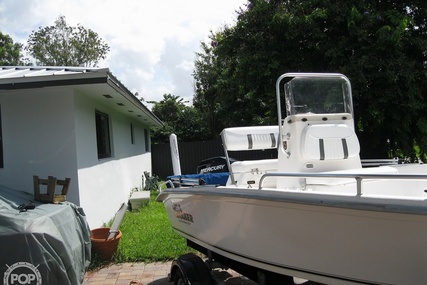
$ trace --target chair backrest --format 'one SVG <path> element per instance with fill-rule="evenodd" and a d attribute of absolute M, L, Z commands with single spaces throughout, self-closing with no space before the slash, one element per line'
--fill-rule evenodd
<path fill-rule="evenodd" d="M 358 156 L 360 151 L 359 141 L 354 131 L 344 124 L 323 124 L 321 125 L 315 125 L 307 126 L 303 132 L 302 138 L 302 146 L 301 148 L 303 156 L 307 159 L 316 160 L 331 160 L 346 159 Z"/>
<path fill-rule="evenodd" d="M 254 127 L 241 127 L 227 128 L 223 130 L 221 134 L 224 150 L 226 156 L 228 169 L 229 169 L 231 182 L 232 184 L 236 184 L 236 180 L 234 176 L 234 172 L 230 162 L 228 151 L 258 150 L 271 149 L 277 148 L 279 132 L 279 126 L 256 126 Z"/>
<path fill-rule="evenodd" d="M 61 202 L 65 201 L 68 191 L 70 183 L 71 178 L 66 178 L 63 180 L 57 179 L 56 177 L 50 176 L 46 179 L 42 179 L 35 175 L 33 176 L 34 194 L 34 199 L 41 202 L 49 202 L 47 203 Z M 56 185 L 62 186 L 60 194 L 56 194 Z M 41 193 L 40 185 L 46 186 L 46 193 Z"/>
<path fill-rule="evenodd" d="M 273 149 L 277 147 L 279 128 L 278 126 L 258 126 L 254 127 L 243 127 L 227 128 L 222 131 L 221 135 L 224 147 L 228 151 L 254 150 Z"/>

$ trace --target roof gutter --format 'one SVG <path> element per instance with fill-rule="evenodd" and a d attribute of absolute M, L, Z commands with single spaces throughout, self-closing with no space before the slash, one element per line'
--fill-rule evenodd
<path fill-rule="evenodd" d="M 42 81 L 22 82 L 18 82 L 20 81 L 8 83 L 0 84 L 0 90 L 8 90 L 25 89 L 38 88 L 51 87 L 69 85 L 84 85 L 88 84 L 107 83 L 107 78 L 103 77 L 98 77 L 94 78 L 87 78 L 65 79 L 56 80 Z"/>
<path fill-rule="evenodd" d="M 120 94 L 133 105 L 144 113 L 148 117 L 151 119 L 154 124 L 160 127 L 164 127 L 164 123 L 154 114 L 137 98 L 110 72 L 108 68 L 103 68 L 101 69 L 93 69 L 88 72 L 69 74 L 54 74 L 35 76 L 23 76 L 6 78 L 0 81 L 7 81 L 4 83 L 0 83 L 0 90 L 10 90 L 27 89 L 51 87 L 96 84 L 106 84 Z M 67 68 L 67 71 L 80 71 L 80 68 Z"/>

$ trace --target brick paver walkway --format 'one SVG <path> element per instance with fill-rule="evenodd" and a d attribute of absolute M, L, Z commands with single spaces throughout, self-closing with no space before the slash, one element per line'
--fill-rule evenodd
<path fill-rule="evenodd" d="M 95 272 L 87 272 L 84 279 L 83 285 L 129 285 L 132 280 L 138 281 L 145 285 L 172 285 L 168 281 L 167 277 L 170 270 L 171 261 L 166 263 L 152 263 L 148 264 L 140 263 L 131 263 L 115 264 L 101 269 Z M 224 284 L 237 285 L 237 284 L 248 285 L 254 285 L 257 283 L 248 280 L 232 270 L 226 271 L 215 271 L 215 276 L 220 279 L 224 280 Z"/>

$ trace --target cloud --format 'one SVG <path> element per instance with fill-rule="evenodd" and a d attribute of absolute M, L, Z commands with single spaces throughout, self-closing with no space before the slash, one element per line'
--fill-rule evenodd
<path fill-rule="evenodd" d="M 118 1 L 114 0 L 54 0 L 24 0 L 20 1 L 10 0 L 1 0 L 0 5 L 0 31 L 11 36 L 15 41 L 25 44 L 31 32 L 45 26 L 53 25 L 56 18 L 60 15 L 64 15 L 69 26 L 81 25 L 96 32 L 110 47 L 110 51 L 106 59 L 99 64 L 100 67 L 108 67 L 120 81 L 133 92 L 137 92 L 147 101 L 151 100 L 160 101 L 163 94 L 168 93 L 182 97 L 186 100 L 191 100 L 194 92 L 192 75 L 195 56 L 195 52 L 200 51 L 200 42 L 206 40 L 211 30 L 215 31 L 225 24 L 233 24 L 236 17 L 235 11 L 245 4 L 248 0 L 166 0 L 162 1 L 152 0 L 137 1 L 131 0 Z"/>

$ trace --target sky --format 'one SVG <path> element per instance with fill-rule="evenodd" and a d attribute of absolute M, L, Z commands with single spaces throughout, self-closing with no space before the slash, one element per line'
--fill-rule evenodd
<path fill-rule="evenodd" d="M 68 25 L 76 28 L 78 24 L 97 33 L 100 38 L 109 45 L 110 50 L 105 60 L 98 63 L 98 67 L 108 67 L 115 77 L 119 80 L 133 93 L 137 92 L 146 101 L 161 101 L 164 93 L 179 96 L 191 104 L 194 93 L 194 81 L 192 75 L 196 53 L 201 51 L 200 43 L 207 41 L 210 31 L 218 31 L 223 25 L 235 25 L 238 10 L 245 9 L 246 0 L 99 0 L 0 0 L 0 31 L 10 36 L 14 41 L 25 45 L 30 34 L 41 27 L 52 26 L 59 15 L 63 15 Z"/>

